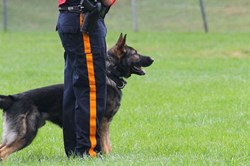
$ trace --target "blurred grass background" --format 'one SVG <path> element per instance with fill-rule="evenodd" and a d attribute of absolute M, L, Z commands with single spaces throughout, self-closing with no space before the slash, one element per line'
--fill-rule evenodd
<path fill-rule="evenodd" d="M 137 0 L 138 27 L 139 31 L 155 32 L 159 31 L 178 32 L 203 32 L 203 25 L 201 17 L 200 9 L 198 0 L 159 0 L 155 1 L 147 0 Z M 57 19 L 58 12 L 57 9 L 57 1 L 53 0 L 45 0 L 41 1 L 35 0 L 27 0 L 23 1 L 15 0 L 8 0 L 9 18 L 8 27 L 10 31 L 54 31 Z M 204 0 L 209 24 L 209 28 L 211 32 L 249 32 L 250 22 L 250 0 Z M 131 0 L 118 0 L 110 11 L 110 12 L 107 16 L 106 21 L 109 31 L 114 31 L 125 32 L 132 31 L 132 15 Z M 2 4 L 2 0 L 0 2 L 0 9 L 1 17 L 3 12 Z M 0 18 L 0 27 L 2 28 L 2 22 L 3 17 Z"/>
<path fill-rule="evenodd" d="M 107 17 L 106 22 L 109 32 L 107 38 L 107 42 L 110 47 L 116 42 L 120 32 L 128 33 L 127 42 L 141 53 L 152 56 L 155 60 L 154 64 L 146 70 L 148 75 L 141 77 L 132 76 L 125 87 L 121 107 L 111 125 L 111 139 L 113 146 L 113 153 L 104 157 L 104 159 L 89 160 L 67 159 L 64 154 L 61 129 L 49 123 L 41 129 L 33 143 L 28 147 L 10 156 L 9 160 L 1 163 L 1 165 L 49 165 L 152 165 L 233 165 L 250 165 L 250 46 L 250 29 L 250 0 L 204 0 L 208 18 L 210 33 L 204 34 L 198 0 L 160 0 L 156 1 L 146 0 L 137 0 L 137 8 L 139 27 L 139 32 L 132 32 L 131 0 L 118 0 Z M 20 1 L 16 0 L 9 0 L 9 29 L 7 33 L 0 32 L 0 76 L 1 80 L 0 93 L 5 94 L 16 93 L 39 87 L 62 82 L 63 78 L 63 49 L 55 29 L 57 17 L 57 10 L 56 1 L 48 0 L 39 1 L 33 0 Z M 2 28 L 2 19 L 0 24 Z"/>

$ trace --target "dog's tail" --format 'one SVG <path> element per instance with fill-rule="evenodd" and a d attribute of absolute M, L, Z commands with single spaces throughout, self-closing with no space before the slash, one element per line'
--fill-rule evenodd
<path fill-rule="evenodd" d="M 8 109 L 12 104 L 13 102 L 13 97 L 12 96 L 8 96 L 0 95 L 0 108 L 4 110 Z"/>

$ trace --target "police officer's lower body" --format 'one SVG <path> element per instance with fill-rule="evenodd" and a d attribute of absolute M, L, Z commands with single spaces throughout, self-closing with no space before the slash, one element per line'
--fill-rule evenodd
<path fill-rule="evenodd" d="M 88 34 L 80 32 L 81 13 L 66 12 L 60 12 L 58 19 L 57 29 L 63 46 L 65 51 L 64 56 L 65 60 L 64 79 L 63 117 L 63 132 L 65 152 L 67 156 L 75 155 L 79 156 L 88 155 L 95 157 L 97 153 L 101 152 L 100 142 L 100 138 L 98 130 L 105 110 L 106 88 L 105 60 L 106 48 L 106 44 L 105 40 L 106 34 L 106 29 L 103 18 L 99 18 L 93 32 Z"/>

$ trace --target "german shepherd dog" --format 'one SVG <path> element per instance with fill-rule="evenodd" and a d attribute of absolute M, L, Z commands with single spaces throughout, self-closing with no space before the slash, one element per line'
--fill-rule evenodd
<path fill-rule="evenodd" d="M 58 126 L 62 127 L 62 111 L 63 89 L 63 84 L 60 84 L 36 89 L 17 94 L 5 96 L 6 95 L 0 95 L 0 108 L 3 109 L 3 129 L 2 142 L 0 146 L 0 159 L 5 160 L 12 153 L 20 150 L 28 146 L 34 139 L 38 131 L 38 129 L 44 125 L 46 120 L 50 121 Z M 150 66 L 153 62 L 153 58 L 138 54 L 136 50 L 126 44 L 126 36 L 121 34 L 115 46 L 108 50 L 106 58 L 107 76 L 107 91 L 106 110 L 100 126 L 101 147 L 104 154 L 111 153 L 111 145 L 109 135 L 109 127 L 112 119 L 117 112 L 120 105 L 122 94 L 121 90 L 125 87 L 126 81 L 123 79 L 129 77 L 133 74 L 140 75 L 144 75 L 145 73 L 142 67 Z"/>

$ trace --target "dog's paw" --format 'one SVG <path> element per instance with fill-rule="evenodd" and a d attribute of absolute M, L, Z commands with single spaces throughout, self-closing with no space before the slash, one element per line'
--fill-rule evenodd
<path fill-rule="evenodd" d="M 7 160 L 7 159 L 9 155 L 9 148 L 8 147 L 4 145 L 0 145 L 0 161 L 2 161 Z"/>
<path fill-rule="evenodd" d="M 105 154 L 110 154 L 112 150 L 110 146 L 106 145 L 105 144 L 102 148 L 102 153 Z"/>

